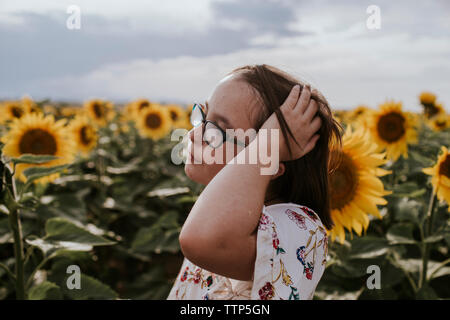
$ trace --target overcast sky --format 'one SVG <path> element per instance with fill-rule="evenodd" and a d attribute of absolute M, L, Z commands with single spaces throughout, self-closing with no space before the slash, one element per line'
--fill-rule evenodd
<path fill-rule="evenodd" d="M 219 80 L 228 72 L 240 65 L 262 63 L 272 64 L 313 84 L 324 94 L 335 109 L 347 109 L 363 104 L 375 107 L 388 99 L 402 100 L 405 109 L 419 111 L 418 96 L 423 90 L 434 91 L 450 112 L 450 0 L 410 1 L 254 0 L 146 0 L 111 1 L 107 0 L 0 0 L 0 99 L 13 99 L 28 94 L 37 99 L 44 99 L 80 101 L 96 97 L 123 102 L 142 97 L 155 101 L 189 103 L 207 98 Z M 73 4 L 78 5 L 81 11 L 81 30 L 71 30 L 66 27 L 67 7 Z M 381 29 L 367 29 L 367 6 L 378 5 L 381 13 Z"/>

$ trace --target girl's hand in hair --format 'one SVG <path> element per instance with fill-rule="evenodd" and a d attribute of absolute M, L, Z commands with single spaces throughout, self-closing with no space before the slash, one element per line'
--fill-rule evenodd
<path fill-rule="evenodd" d="M 280 108 L 286 122 L 298 144 L 294 140 L 291 135 L 287 132 L 292 153 L 292 157 L 289 155 L 288 148 L 275 112 L 266 120 L 260 130 L 261 135 L 261 129 L 279 129 L 279 161 L 287 161 L 299 159 L 305 155 L 313 149 L 320 135 L 316 133 L 321 126 L 321 119 L 316 114 L 318 110 L 318 105 L 315 100 L 311 99 L 311 90 L 309 85 L 305 85 L 300 94 L 300 85 L 296 85 L 292 89 L 289 95 Z M 271 142 L 270 135 L 272 130 L 266 130 L 269 136 L 265 135 L 264 141 Z M 270 152 L 277 152 L 276 146 L 270 145 Z"/>

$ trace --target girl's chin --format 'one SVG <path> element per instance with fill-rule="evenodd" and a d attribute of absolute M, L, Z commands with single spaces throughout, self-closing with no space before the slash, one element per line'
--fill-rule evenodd
<path fill-rule="evenodd" d="M 190 163 L 190 164 L 186 163 L 184 169 L 185 172 L 188 177 L 193 181 L 203 185 L 207 185 L 212 179 L 219 170 L 210 166 L 203 164 L 194 164 Z"/>
<path fill-rule="evenodd" d="M 185 172 L 188 177 L 193 181 L 202 184 L 201 173 L 200 165 L 198 164 L 186 163 L 184 169 Z"/>

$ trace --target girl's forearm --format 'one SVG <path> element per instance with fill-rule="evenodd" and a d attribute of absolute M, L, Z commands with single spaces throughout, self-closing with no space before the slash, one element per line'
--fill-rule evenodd
<path fill-rule="evenodd" d="M 261 174 L 261 168 L 265 167 L 260 161 L 259 157 L 256 157 L 256 164 L 249 162 L 249 150 L 257 150 L 258 143 L 262 139 L 258 136 L 231 161 L 213 178 L 200 195 L 193 207 L 181 231 L 181 237 L 188 237 L 192 239 L 207 239 L 213 243 L 218 243 L 222 246 L 230 241 L 234 242 L 239 239 L 248 238 L 257 227 L 264 202 L 266 192 L 271 176 Z"/>

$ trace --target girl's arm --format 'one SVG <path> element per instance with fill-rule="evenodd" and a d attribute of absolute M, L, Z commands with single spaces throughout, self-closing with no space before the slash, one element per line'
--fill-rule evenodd
<path fill-rule="evenodd" d="M 262 175 L 260 170 L 267 165 L 260 164 L 259 156 L 255 165 L 242 160 L 249 159 L 249 150 L 257 150 L 250 146 L 262 140 L 259 132 L 255 139 L 232 160 L 236 164 L 227 163 L 207 185 L 195 203 L 181 231 L 179 239 L 182 251 L 186 258 L 198 266 L 214 273 L 240 280 L 251 280 L 253 276 L 254 263 L 256 256 L 256 233 L 265 198 L 266 191 L 272 175 Z M 309 113 L 317 111 L 317 105 L 312 104 L 304 114 L 299 113 L 307 108 L 310 100 L 310 90 L 303 90 L 299 100 L 299 88 L 293 89 L 281 108 L 288 124 L 297 140 L 307 146 L 300 152 L 305 154 L 312 149 L 317 139 L 311 137 L 317 129 L 313 133 L 306 127 L 311 126 L 310 121 L 306 122 Z M 261 129 L 277 128 L 278 122 L 274 113 L 264 124 Z M 285 142 L 280 142 L 280 161 L 287 160 Z M 288 117 L 294 117 L 295 124 L 289 124 Z M 303 129 L 293 129 L 294 125 Z"/>

